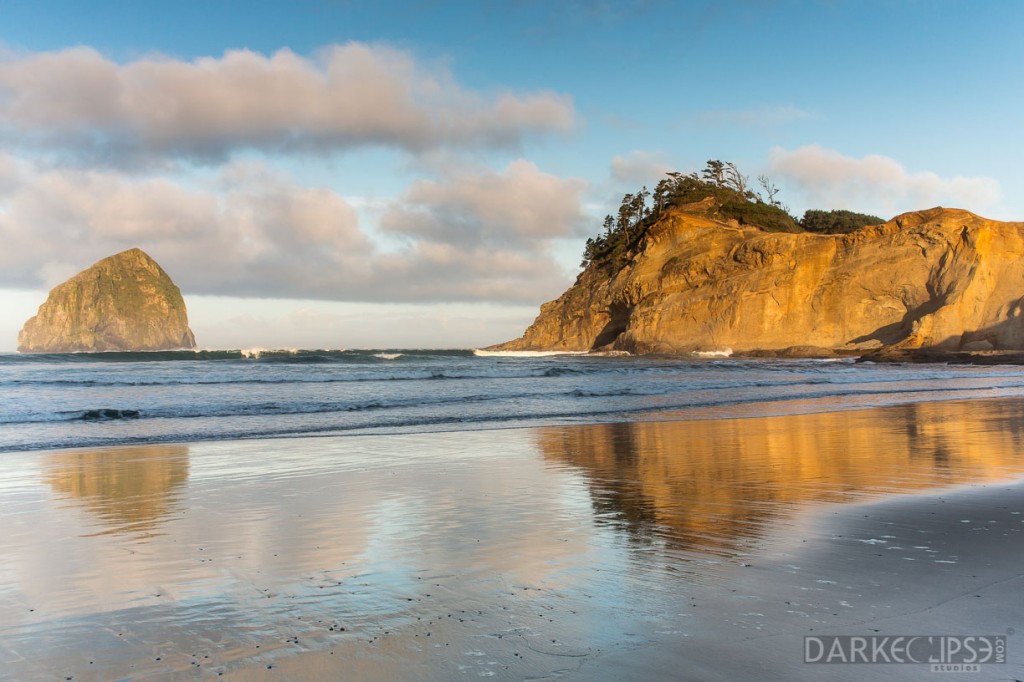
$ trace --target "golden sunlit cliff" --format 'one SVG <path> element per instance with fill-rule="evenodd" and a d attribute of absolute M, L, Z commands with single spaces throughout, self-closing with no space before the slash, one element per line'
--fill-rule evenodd
<path fill-rule="evenodd" d="M 885 223 L 841 234 L 769 232 L 680 210 L 666 211 L 620 263 L 592 262 L 561 297 L 542 306 L 538 317 L 521 338 L 494 347 L 501 350 L 618 350 L 636 353 L 679 353 L 717 351 L 786 351 L 803 356 L 827 350 L 856 353 L 880 348 L 964 350 L 969 351 L 1024 349 L 1024 223 L 994 222 L 960 209 L 935 208 L 901 215 Z"/>

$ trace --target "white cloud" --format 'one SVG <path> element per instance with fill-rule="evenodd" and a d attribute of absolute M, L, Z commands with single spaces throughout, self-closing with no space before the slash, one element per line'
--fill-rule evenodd
<path fill-rule="evenodd" d="M 29 287 L 50 286 L 103 257 L 134 246 L 142 247 L 161 263 L 186 293 L 258 297 L 310 298 L 340 301 L 483 301 L 535 303 L 558 293 L 569 277 L 550 255 L 552 240 L 572 234 L 582 222 L 580 203 L 583 183 L 547 175 L 525 161 L 515 161 L 501 172 L 483 170 L 449 176 L 438 182 L 417 182 L 383 214 L 405 243 L 398 251 L 384 251 L 360 227 L 357 211 L 338 194 L 326 188 L 302 187 L 262 164 L 238 162 L 225 166 L 215 178 L 193 189 L 165 179 L 136 179 L 116 172 L 62 168 L 27 171 L 0 207 L 0 286 Z M 60 259 L 55 261 L 53 245 L 60 245 Z"/>
<path fill-rule="evenodd" d="M 130 179 L 116 173 L 70 169 L 44 170 L 27 178 L 8 198 L 6 210 L 0 210 L 0 238 L 7 246 L 0 254 L 4 284 L 25 286 L 52 285 L 54 279 L 67 275 L 69 253 L 79 260 L 79 270 L 101 257 L 138 245 L 151 252 L 184 287 L 215 293 L 235 290 L 259 295 L 278 291 L 325 296 L 324 283 L 303 271 L 359 272 L 361 259 L 372 251 L 372 245 L 358 227 L 357 213 L 339 196 L 325 189 L 301 187 L 257 164 L 237 164 L 225 167 L 213 188 L 189 189 L 165 179 Z M 62 262 L 53 262 L 54 246 L 59 244 Z"/>
<path fill-rule="evenodd" d="M 543 172 L 530 162 L 521 159 L 512 162 L 501 172 L 476 168 L 450 168 L 441 181 L 422 180 L 413 184 L 394 207 L 382 216 L 382 229 L 437 243 L 471 248 L 503 246 L 531 251 L 548 239 L 572 236 L 582 230 L 585 220 L 581 207 L 581 195 L 587 184 L 581 180 L 560 178 Z"/>
<path fill-rule="evenodd" d="M 537 248 L 535 254 L 484 247 L 468 247 L 432 242 L 416 242 L 407 252 L 382 256 L 377 263 L 376 279 L 379 283 L 376 300 L 401 301 L 457 301 L 537 303 L 554 297 L 567 287 L 572 279 L 544 248 Z"/>
<path fill-rule="evenodd" d="M 5 195 L 16 187 L 19 181 L 20 173 L 20 169 L 18 164 L 14 158 L 0 152 L 0 198 L 4 197 Z"/>
<path fill-rule="evenodd" d="M 326 48 L 311 60 L 283 48 L 268 57 L 245 49 L 189 61 L 154 56 L 119 65 L 88 46 L 22 56 L 0 56 L 0 130 L 8 144 L 38 144 L 83 157 L 115 163 L 172 156 L 218 161 L 241 147 L 273 151 L 321 151 L 368 145 L 381 145 L 417 151 L 437 147 L 513 146 L 529 134 L 571 131 L 576 120 L 570 97 L 549 92 L 483 94 L 463 88 L 443 66 L 419 64 L 410 53 L 379 45 L 350 43 Z"/>
<path fill-rule="evenodd" d="M 699 125 L 711 127 L 774 128 L 791 124 L 811 117 L 810 113 L 796 107 L 788 106 L 761 107 L 757 109 L 733 111 L 725 110 L 713 110 L 702 112 L 696 115 L 695 120 Z"/>
<path fill-rule="evenodd" d="M 885 217 L 907 211 L 942 205 L 978 210 L 993 206 L 1000 198 L 1001 190 L 998 181 L 987 177 L 962 177 L 943 178 L 933 172 L 910 173 L 898 162 L 886 156 L 869 155 L 859 159 L 845 156 L 836 151 L 813 145 L 791 151 L 777 148 L 771 154 L 770 173 L 785 185 L 786 189 L 798 191 L 810 208 L 849 208 L 877 213 Z"/>
<path fill-rule="evenodd" d="M 616 181 L 634 186 L 638 186 L 644 184 L 653 185 L 663 178 L 667 172 L 674 170 L 663 153 L 638 150 L 634 150 L 625 155 L 617 155 L 613 157 L 610 170 L 611 177 Z"/>
<path fill-rule="evenodd" d="M 428 300 L 445 300 L 462 291 L 460 300 L 497 300 L 539 301 L 551 297 L 567 285 L 568 275 L 552 256 L 552 241 L 579 235 L 587 228 L 581 200 L 587 183 L 576 179 L 563 179 L 540 171 L 534 164 L 519 159 L 499 172 L 488 169 L 449 167 L 440 181 L 416 181 L 381 218 L 381 229 L 411 239 L 409 250 L 383 260 L 381 264 L 390 279 L 409 283 L 416 295 Z"/>

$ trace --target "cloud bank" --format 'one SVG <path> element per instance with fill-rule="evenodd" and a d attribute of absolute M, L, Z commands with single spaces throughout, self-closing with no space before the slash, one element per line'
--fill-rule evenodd
<path fill-rule="evenodd" d="M 374 145 L 419 151 L 435 148 L 510 147 L 531 135 L 568 132 L 576 123 L 571 98 L 547 91 L 523 93 L 478 93 L 460 86 L 443 66 L 419 64 L 409 53 L 385 46 L 351 43 L 327 47 L 310 60 L 284 48 L 269 56 L 242 49 L 189 61 L 153 56 L 120 65 L 86 46 L 24 56 L 0 55 L 0 138 L 9 145 L 34 146 L 97 162 L 114 164 L 169 157 L 219 163 L 238 149 L 255 149 L 268 152 L 327 151 Z"/>
<path fill-rule="evenodd" d="M 451 168 L 440 181 L 418 180 L 381 216 L 381 229 L 410 241 L 407 252 L 379 260 L 382 277 L 408 283 L 415 295 L 431 300 L 451 299 L 454 288 L 471 283 L 472 300 L 533 301 L 545 300 L 566 287 L 568 276 L 551 255 L 552 240 L 582 235 L 586 228 L 582 205 L 586 183 L 577 179 L 564 179 L 542 172 L 534 165 L 520 158 L 501 171 L 476 168 Z M 458 300 L 465 300 L 465 290 Z"/>
<path fill-rule="evenodd" d="M 518 158 L 499 170 L 465 163 L 470 153 L 514 149 L 530 137 L 571 132 L 577 119 L 570 97 L 552 92 L 478 91 L 461 85 L 443 65 L 425 62 L 398 48 L 352 42 L 328 47 L 308 58 L 284 48 L 268 56 L 244 49 L 187 61 L 155 55 L 119 64 L 87 46 L 22 55 L 0 52 L 0 146 L 0 208 L 0 287 L 50 287 L 101 258 L 136 245 L 150 252 L 189 294 L 379 302 L 459 301 L 536 302 L 560 291 L 569 276 L 552 255 L 557 240 L 581 234 L 583 181 L 555 177 Z M 433 178 L 413 182 L 400 196 L 375 207 L 382 219 L 378 228 L 362 224 L 356 207 L 329 188 L 301 186 L 271 165 L 290 153 L 338 154 L 366 146 L 407 151 Z"/>
<path fill-rule="evenodd" d="M 885 217 L 908 211 L 939 205 L 982 211 L 1000 201 L 1001 189 L 998 181 L 987 177 L 962 177 L 943 178 L 932 172 L 910 173 L 894 159 L 879 155 L 869 155 L 859 159 L 845 156 L 836 151 L 813 145 L 794 150 L 772 149 L 770 161 L 770 174 L 801 195 L 810 208 L 850 208 L 878 213 Z"/>
<path fill-rule="evenodd" d="M 569 277 L 551 256 L 552 241 L 576 234 L 582 225 L 583 181 L 554 177 L 519 159 L 500 171 L 453 171 L 439 181 L 418 181 L 385 208 L 380 227 L 403 241 L 402 247 L 386 251 L 360 225 L 358 214 L 348 201 L 331 189 L 301 186 L 260 162 L 234 162 L 221 168 L 214 178 L 191 188 L 163 178 L 135 178 L 112 171 L 36 167 L 25 161 L 0 155 L 0 276 L 0 287 L 49 287 L 107 255 L 138 245 L 159 261 L 187 294 L 319 299 L 341 301 L 482 301 L 535 303 L 563 289 Z"/>
<path fill-rule="evenodd" d="M 580 205 L 585 183 L 574 179 L 563 179 L 542 172 L 532 163 L 521 159 L 512 162 L 500 172 L 484 168 L 457 168 L 449 171 L 442 181 L 422 180 L 414 183 L 403 195 L 400 203 L 382 217 L 381 226 L 385 230 L 428 241 L 469 247 L 502 244 L 508 247 L 532 252 L 538 243 L 546 239 L 580 235 L 584 220 Z"/>

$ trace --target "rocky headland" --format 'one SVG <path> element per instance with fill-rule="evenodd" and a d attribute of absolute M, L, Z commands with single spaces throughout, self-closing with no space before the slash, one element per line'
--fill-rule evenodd
<path fill-rule="evenodd" d="M 142 250 L 134 248 L 104 259 L 52 289 L 36 315 L 26 322 L 18 337 L 18 351 L 25 353 L 53 353 L 119 351 L 148 351 L 192 349 L 196 346 L 194 336 L 188 326 L 187 311 L 180 290 L 162 268 Z"/>
<path fill-rule="evenodd" d="M 937 208 L 902 214 L 882 224 L 870 225 L 839 234 L 768 230 L 727 219 L 714 211 L 714 199 L 700 205 L 680 206 L 663 211 L 621 256 L 590 261 L 574 283 L 559 299 L 544 304 L 538 317 L 521 338 L 493 347 L 501 350 L 625 351 L 643 354 L 725 353 L 799 356 L 860 355 L 885 360 L 971 361 L 971 357 L 1021 358 L 1004 352 L 1024 349 L 1024 224 L 989 220 L 960 209 Z"/>

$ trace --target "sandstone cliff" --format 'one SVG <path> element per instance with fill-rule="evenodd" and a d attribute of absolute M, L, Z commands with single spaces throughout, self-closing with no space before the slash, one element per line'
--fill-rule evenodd
<path fill-rule="evenodd" d="M 808 354 L 815 347 L 854 352 L 883 347 L 965 350 L 1024 349 L 1024 224 L 987 220 L 964 210 L 936 208 L 902 215 L 882 225 L 866 227 L 849 234 L 771 233 L 676 210 L 655 223 L 620 267 L 608 262 L 591 264 L 559 299 L 542 305 L 539 316 L 521 338 L 495 347 L 504 350 L 621 350 L 638 353 L 685 353 L 697 351 L 743 351 L 793 349 L 794 354 Z"/>
<path fill-rule="evenodd" d="M 148 351 L 195 348 L 195 339 L 188 325 L 186 308 L 179 289 L 159 265 L 137 247 L 106 258 L 51 290 L 47 299 L 40 307 L 37 315 L 27 321 L 18 337 L 18 351 L 23 352 Z"/>

